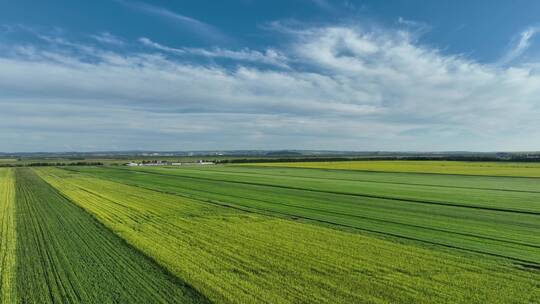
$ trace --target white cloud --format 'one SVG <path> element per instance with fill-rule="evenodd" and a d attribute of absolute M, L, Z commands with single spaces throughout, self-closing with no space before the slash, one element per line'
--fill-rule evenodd
<path fill-rule="evenodd" d="M 59 142 L 68 140 L 82 149 L 86 143 L 104 149 L 113 143 L 127 149 L 142 148 L 140 142 L 149 144 L 143 148 L 161 149 L 290 148 L 365 150 L 537 150 L 540 145 L 540 100 L 540 77 L 534 70 L 523 67 L 500 67 L 482 64 L 457 56 L 446 56 L 436 50 L 416 44 L 406 31 L 391 31 L 368 32 L 352 27 L 325 27 L 290 31 L 292 44 L 278 51 L 288 59 L 290 68 L 284 70 L 250 64 L 266 57 L 267 53 L 247 50 L 239 52 L 216 49 L 170 48 L 156 43 L 147 38 L 140 41 L 154 48 L 152 53 L 118 53 L 91 48 L 80 47 L 73 51 L 55 51 L 29 48 L 13 49 L 11 55 L 0 58 L 0 129 L 7 130 L 0 138 L 0 150 L 14 150 L 12 134 L 30 137 L 36 135 L 35 144 L 61 147 Z M 214 64 L 209 66 L 161 55 L 158 51 L 198 54 L 202 56 L 221 56 L 236 60 L 240 64 L 232 68 Z"/>
<path fill-rule="evenodd" d="M 534 27 L 530 27 L 520 33 L 516 43 L 515 44 L 500 61 L 501 64 L 507 64 L 515 60 L 521 56 L 530 46 L 530 41 L 534 36 L 540 32 L 540 26 L 536 26 Z"/>
<path fill-rule="evenodd" d="M 255 62 L 273 65 L 286 68 L 288 67 L 286 62 L 287 60 L 286 56 L 280 52 L 273 49 L 268 49 L 263 52 L 247 49 L 238 50 L 240 51 L 218 48 L 207 49 L 199 48 L 172 48 L 155 42 L 147 38 L 143 37 L 138 40 L 144 45 L 163 51 L 179 55 L 192 55 L 213 58 L 223 58 L 241 61 Z"/>
<path fill-rule="evenodd" d="M 397 24 L 403 27 L 414 34 L 413 36 L 417 36 L 419 37 L 423 35 L 431 30 L 431 26 L 424 22 L 413 20 L 406 19 L 400 16 L 399 18 L 398 16 Z"/>
<path fill-rule="evenodd" d="M 104 33 L 94 34 L 96 35 L 90 35 L 90 37 L 97 41 L 101 43 L 108 44 L 116 46 L 122 46 L 126 43 L 120 38 L 115 36 L 110 33 L 106 32 L 102 32 Z"/>
<path fill-rule="evenodd" d="M 141 2 L 125 0 L 116 0 L 119 2 L 128 7 L 153 15 L 170 20 L 181 26 L 190 30 L 208 39 L 218 41 L 225 41 L 229 39 L 218 29 L 211 25 L 191 17 L 180 14 L 163 7 L 153 5 Z"/>
<path fill-rule="evenodd" d="M 158 50 L 159 50 L 172 53 L 179 55 L 185 55 L 187 52 L 183 49 L 171 48 L 155 42 L 146 37 L 142 37 L 138 39 L 138 41 L 146 46 L 154 48 Z"/>

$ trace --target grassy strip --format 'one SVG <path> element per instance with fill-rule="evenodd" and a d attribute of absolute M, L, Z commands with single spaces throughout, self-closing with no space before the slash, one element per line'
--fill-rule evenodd
<path fill-rule="evenodd" d="M 540 177 L 540 164 L 536 163 L 516 163 L 494 162 L 472 162 L 450 161 L 341 161 L 339 162 L 301 162 L 244 164 L 244 166 L 292 167 L 299 168 L 309 168 L 330 169 L 353 170 L 388 172 L 407 172 L 464 175 L 493 176 L 536 177 Z"/>
<path fill-rule="evenodd" d="M 0 169 L 0 272 L 0 303 L 14 303 L 16 298 L 16 289 L 15 285 L 16 277 L 16 236 L 15 213 L 15 185 L 11 169 Z"/>
<path fill-rule="evenodd" d="M 121 184 L 58 169 L 38 169 L 41 176 L 132 244 L 152 256 L 169 269 L 209 296 L 211 300 L 221 303 L 301 303 L 309 302 L 324 303 L 505 303 L 532 302 L 540 300 L 540 291 L 536 285 L 540 273 L 521 271 L 490 261 L 462 257 L 302 223 L 253 214 Z"/>
<path fill-rule="evenodd" d="M 41 179 L 30 169 L 16 169 L 17 227 L 18 236 L 17 249 L 17 277 L 18 299 L 21 303 L 186 303 L 206 302 L 203 298 L 137 251 L 130 247 L 80 208 L 69 201 Z"/>
<path fill-rule="evenodd" d="M 540 217 L 536 215 L 490 211 L 448 206 L 419 204 L 411 202 L 351 196 L 276 187 L 255 185 L 247 183 L 216 181 L 205 179 L 168 175 L 157 175 L 139 171 L 98 168 L 93 169 L 85 168 L 83 172 L 90 172 L 96 176 L 151 189 L 207 200 L 214 200 L 237 206 L 243 206 L 254 210 L 279 213 L 350 227 L 452 247 L 506 257 L 533 263 L 540 264 Z"/>
<path fill-rule="evenodd" d="M 407 173 L 385 172 L 377 172 L 331 169 L 303 168 L 286 168 L 278 167 L 230 165 L 216 165 L 218 166 L 182 167 L 175 166 L 161 167 L 153 167 L 153 169 L 169 170 L 180 169 L 188 171 L 196 170 L 200 171 L 213 172 L 219 175 L 225 174 L 256 175 L 260 176 L 277 177 L 281 176 L 329 181 L 354 181 L 368 183 L 375 183 L 389 185 L 408 185 L 442 187 L 444 188 L 486 190 L 517 192 L 540 193 L 537 178 L 488 176 L 437 174 Z M 137 167 L 131 169 L 145 169 L 149 167 Z"/>

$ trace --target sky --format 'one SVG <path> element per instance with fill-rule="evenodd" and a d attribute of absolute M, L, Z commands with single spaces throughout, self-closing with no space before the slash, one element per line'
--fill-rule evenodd
<path fill-rule="evenodd" d="M 280 150 L 285 149 L 373 151 L 540 151 L 540 1 L 387 0 L 285 0 L 280 1 L 238 0 L 222 1 L 78 0 L 16 1 L 0 0 L 0 152 L 124 151 L 128 150 L 183 151 L 192 150 Z"/>

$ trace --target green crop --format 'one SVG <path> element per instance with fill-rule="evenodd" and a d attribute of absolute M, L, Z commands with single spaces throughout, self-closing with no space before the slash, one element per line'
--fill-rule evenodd
<path fill-rule="evenodd" d="M 205 302 L 205 299 L 146 257 L 129 246 L 83 210 L 68 200 L 41 179 L 30 169 L 16 169 L 17 265 L 17 288 L 18 302 L 23 303 L 184 303 Z"/>
<path fill-rule="evenodd" d="M 537 284 L 540 274 L 514 268 L 509 263 L 479 255 L 461 255 L 388 241 L 356 233 L 351 233 L 298 221 L 244 211 L 221 205 L 238 206 L 223 201 L 236 200 L 258 212 L 259 204 L 251 195 L 270 202 L 265 208 L 280 204 L 285 199 L 302 201 L 305 197 L 288 193 L 292 189 L 215 181 L 159 175 L 136 171 L 124 171 L 108 169 L 84 170 L 101 177 L 121 181 L 117 182 L 59 169 L 39 168 L 38 174 L 72 201 L 80 206 L 133 246 L 140 249 L 163 266 L 217 303 L 386 303 L 523 303 L 540 301 L 540 291 Z M 284 212 L 296 208 L 280 205 Z M 315 200 L 322 193 L 315 193 L 310 199 Z M 333 201 L 323 198 L 327 205 L 332 205 Z M 185 198 L 187 194 L 201 199 Z M 142 188 L 155 188 L 161 192 Z M 165 194 L 165 190 L 178 195 Z M 288 192 L 280 197 L 279 192 Z"/>
<path fill-rule="evenodd" d="M 15 286 L 16 272 L 16 247 L 15 212 L 15 185 L 13 175 L 11 169 L 0 169 L 0 272 L 0 303 L 14 303 L 16 298 L 16 290 Z"/>
<path fill-rule="evenodd" d="M 540 165 L 536 163 L 489 162 L 438 161 L 413 161 L 408 160 L 404 161 L 350 161 L 328 162 L 294 162 L 245 164 L 244 166 L 292 167 L 299 168 L 339 169 L 344 170 L 378 171 L 387 172 L 406 172 L 429 173 L 469 175 L 503 176 L 540 177 Z"/>
<path fill-rule="evenodd" d="M 324 224 L 331 224 L 440 245 L 515 259 L 524 262 L 540 264 L 540 215 L 536 213 L 538 203 L 533 200 L 540 197 L 537 192 L 531 192 L 467 189 L 451 186 L 401 185 L 402 194 L 385 183 L 373 182 L 347 181 L 326 177 L 324 170 L 312 170 L 310 178 L 279 175 L 275 176 L 265 173 L 265 169 L 255 168 L 248 174 L 234 172 L 222 173 L 215 170 L 189 169 L 144 169 L 80 168 L 80 172 L 87 172 L 97 176 L 133 185 L 200 199 L 217 201 L 232 206 L 238 206 L 258 212 L 267 212 L 312 220 Z M 439 175 L 430 175 L 431 183 L 445 183 L 436 179 Z M 472 192 L 470 201 L 466 201 L 468 192 Z M 524 197 L 528 199 L 524 204 L 520 199 Z M 513 209 L 514 204 L 521 207 Z"/>
<path fill-rule="evenodd" d="M 540 179 L 534 178 L 529 179 L 505 177 L 495 177 L 459 176 L 414 174 L 372 173 L 329 172 L 324 170 L 308 169 L 279 169 L 280 174 L 275 174 L 274 168 L 255 168 L 251 167 L 238 169 L 234 167 L 214 167 L 210 169 L 183 169 L 160 168 L 152 168 L 136 169 L 139 171 L 157 174 L 163 174 L 202 180 L 229 182 L 244 184 L 280 187 L 286 189 L 308 190 L 316 192 L 351 195 L 368 198 L 377 198 L 406 201 L 436 205 L 443 205 L 474 208 L 486 210 L 509 211 L 516 213 L 540 214 Z M 402 177 L 401 181 L 393 181 L 397 177 Z M 464 179 L 468 182 L 459 184 Z"/>

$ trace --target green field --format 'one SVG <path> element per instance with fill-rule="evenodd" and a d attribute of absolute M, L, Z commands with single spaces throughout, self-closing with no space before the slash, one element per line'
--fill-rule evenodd
<path fill-rule="evenodd" d="M 488 162 L 440 161 L 394 161 L 350 161 L 328 162 L 298 162 L 245 164 L 247 166 L 258 166 L 281 167 L 331 169 L 368 171 L 385 172 L 400 172 L 423 173 L 447 174 L 470 175 L 501 176 L 528 177 L 540 177 L 540 163 Z"/>
<path fill-rule="evenodd" d="M 537 274 L 519 271 L 475 258 L 467 258 L 377 239 L 309 224 L 241 211 L 194 199 L 184 198 L 56 169 L 40 169 L 40 175 L 74 201 L 131 243 L 144 251 L 217 303 L 267 302 L 271 303 L 308 302 L 313 298 L 322 303 L 355 303 L 372 301 L 446 303 L 450 301 L 467 302 L 482 299 L 492 302 L 514 299 L 527 300 L 540 296 L 531 281 Z M 476 294 L 471 290 L 484 290 Z M 520 288 L 519 295 L 514 292 Z"/>
<path fill-rule="evenodd" d="M 16 289 L 19 303 L 135 303 L 165 302 L 174 303 L 195 303 L 204 302 L 204 298 L 188 288 L 175 277 L 167 273 L 150 259 L 133 249 L 78 207 L 67 200 L 29 169 L 17 169 L 15 174 L 16 184 L 16 219 L 17 223 L 16 274 Z"/>
<path fill-rule="evenodd" d="M 1 272 L 0 277 L 0 303 L 11 303 L 15 302 L 16 296 L 15 280 L 16 270 L 16 251 L 15 196 L 15 185 L 12 171 L 8 169 L 0 169 L 0 268 Z"/>
<path fill-rule="evenodd" d="M 296 168 L 274 176 L 265 169 L 248 167 L 236 168 L 223 167 L 224 169 L 195 169 L 147 168 L 140 169 L 82 168 L 77 170 L 99 177 L 150 189 L 240 207 L 257 212 L 267 212 L 312 220 L 318 223 L 331 224 L 472 251 L 513 258 L 524 262 L 540 264 L 540 223 L 538 209 L 540 193 L 469 189 L 436 186 L 414 185 L 393 185 L 339 180 L 327 178 L 324 171 L 310 171 L 312 176 L 308 178 L 292 176 Z M 411 182 L 420 183 L 421 180 L 411 178 Z M 470 202 L 464 201 L 469 196 Z"/>
<path fill-rule="evenodd" d="M 259 165 L 237 165 L 197 167 L 88 167 L 17 169 L 0 169 L 0 229 L 1 303 L 402 303 L 540 303 L 540 179 L 531 177 L 531 165 L 522 167 L 520 177 L 478 174 L 478 165 L 456 164 L 465 174 L 433 174 L 447 163 L 424 162 L 422 172 L 373 172 L 366 170 L 318 169 Z M 514 171 L 520 166 L 507 165 Z"/>

